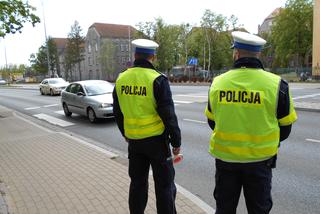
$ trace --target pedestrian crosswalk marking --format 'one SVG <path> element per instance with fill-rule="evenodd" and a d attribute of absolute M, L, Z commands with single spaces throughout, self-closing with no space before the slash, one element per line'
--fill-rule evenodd
<path fill-rule="evenodd" d="M 64 111 L 62 110 L 58 111 L 55 111 L 56 114 L 64 115 Z"/>
<path fill-rule="evenodd" d="M 33 110 L 43 108 L 47 108 L 57 106 L 60 104 L 48 104 L 50 105 L 38 106 L 24 108 L 24 110 Z"/>
<path fill-rule="evenodd" d="M 73 125 L 74 125 L 76 124 L 67 121 L 56 118 L 46 114 L 40 113 L 41 114 L 37 114 L 33 115 L 33 116 L 46 121 L 55 125 L 62 126 L 60 127 L 65 127 Z"/>
<path fill-rule="evenodd" d="M 318 94 L 314 94 L 308 95 L 300 96 L 292 98 L 294 100 L 298 99 L 309 98 L 313 97 L 320 96 L 320 93 L 316 93 Z"/>
<path fill-rule="evenodd" d="M 24 110 L 31 110 L 38 109 L 42 108 L 38 106 L 36 107 L 32 107 L 24 108 Z"/>
<path fill-rule="evenodd" d="M 60 105 L 58 104 L 52 104 L 43 106 L 45 108 L 56 106 Z"/>

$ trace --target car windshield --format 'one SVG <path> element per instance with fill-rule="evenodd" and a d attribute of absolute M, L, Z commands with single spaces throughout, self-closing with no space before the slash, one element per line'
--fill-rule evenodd
<path fill-rule="evenodd" d="M 93 96 L 105 94 L 112 93 L 113 89 L 113 87 L 110 83 L 104 82 L 93 82 L 95 83 L 91 83 L 87 84 L 84 86 L 88 96 Z"/>
<path fill-rule="evenodd" d="M 63 83 L 67 82 L 63 79 L 52 79 L 48 81 L 50 84 L 54 84 Z"/>

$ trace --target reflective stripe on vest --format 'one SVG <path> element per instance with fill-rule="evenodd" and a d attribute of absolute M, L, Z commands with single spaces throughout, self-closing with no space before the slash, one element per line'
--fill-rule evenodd
<path fill-rule="evenodd" d="M 211 106 L 211 112 L 206 109 L 206 114 L 208 118 L 214 118 L 216 125 L 210 140 L 210 147 L 209 152 L 214 156 L 219 159 L 230 162 L 253 162 L 268 159 L 277 153 L 278 149 L 280 131 L 278 121 L 276 117 L 278 92 L 280 81 L 280 77 L 271 73 L 258 69 L 241 68 L 230 71 L 215 78 L 210 89 L 209 98 Z"/>
<path fill-rule="evenodd" d="M 160 74 L 154 70 L 145 68 L 135 67 L 136 68 L 131 68 L 120 74 L 116 82 L 116 89 L 120 107 L 124 117 L 124 126 L 125 136 L 130 139 L 143 139 L 149 137 L 160 135 L 164 132 L 164 125 L 156 110 L 156 102 L 154 98 L 153 89 L 153 82 Z"/>

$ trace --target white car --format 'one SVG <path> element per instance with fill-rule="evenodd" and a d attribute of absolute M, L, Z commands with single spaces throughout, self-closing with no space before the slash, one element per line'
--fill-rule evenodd
<path fill-rule="evenodd" d="M 63 108 L 65 116 L 70 117 L 74 113 L 82 115 L 87 116 L 89 120 L 93 123 L 99 118 L 106 118 L 113 117 L 113 99 L 112 94 L 114 86 L 110 83 L 106 81 L 102 80 L 85 80 L 71 83 L 66 89 L 62 91 L 61 96 L 61 101 Z"/>
<path fill-rule="evenodd" d="M 7 84 L 6 80 L 2 79 L 0 79 L 0 85 L 6 85 Z"/>
<path fill-rule="evenodd" d="M 66 81 L 62 78 L 49 78 L 45 79 L 40 83 L 39 88 L 41 95 L 43 95 L 50 94 L 51 96 L 56 95 L 60 95 L 62 90 L 64 90 L 69 84 L 70 83 Z"/>

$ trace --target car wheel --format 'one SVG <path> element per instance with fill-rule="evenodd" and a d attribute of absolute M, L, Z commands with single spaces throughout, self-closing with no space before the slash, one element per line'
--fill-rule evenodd
<path fill-rule="evenodd" d="M 87 111 L 87 115 L 90 122 L 92 123 L 96 122 L 97 118 L 96 119 L 96 115 L 93 109 L 89 107 Z"/>
<path fill-rule="evenodd" d="M 51 88 L 50 90 L 50 95 L 53 96 L 54 96 L 53 90 Z"/>
<path fill-rule="evenodd" d="M 41 95 L 44 95 L 44 93 L 41 88 L 40 91 Z"/>
<path fill-rule="evenodd" d="M 64 113 L 66 117 L 70 117 L 72 114 L 72 112 L 70 112 L 66 103 L 63 103 L 63 107 Z"/>

